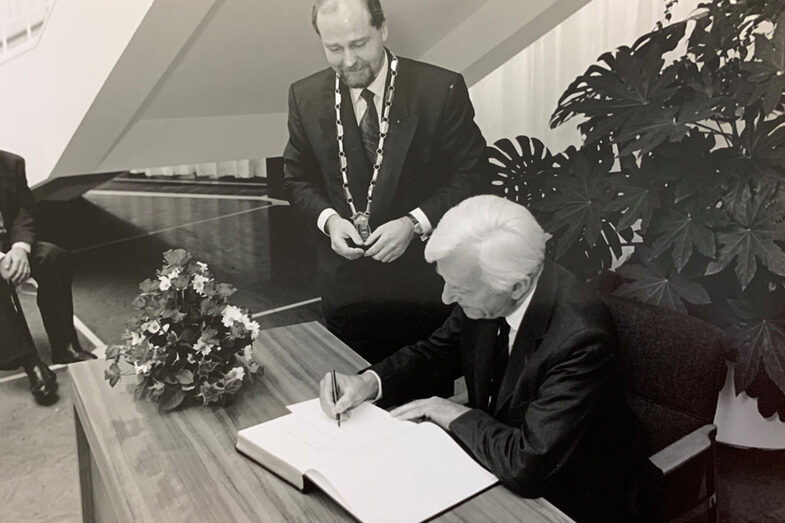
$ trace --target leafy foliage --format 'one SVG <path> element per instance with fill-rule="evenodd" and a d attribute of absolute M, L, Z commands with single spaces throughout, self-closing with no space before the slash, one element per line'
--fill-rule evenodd
<path fill-rule="evenodd" d="M 550 120 L 553 128 L 575 118 L 584 140 L 580 148 L 553 154 L 534 138 L 517 137 L 521 152 L 505 139 L 490 150 L 498 171 L 496 183 L 500 193 L 528 206 L 553 237 L 548 250 L 559 262 L 588 278 L 626 260 L 634 249 L 631 261 L 618 270 L 626 281 L 619 293 L 682 312 L 712 302 L 733 316 L 722 320 L 737 343 L 737 391 L 744 390 L 763 371 L 783 393 L 780 414 L 785 416 L 785 307 L 774 307 L 764 311 L 752 304 L 770 303 L 785 284 L 785 3 L 768 0 L 716 0 L 702 3 L 693 18 L 655 29 L 632 44 L 606 53 L 568 86 Z M 686 52 L 674 59 L 671 52 L 686 44 Z M 675 1 L 666 1 L 667 15 Z"/>
<path fill-rule="evenodd" d="M 147 279 L 140 284 L 140 293 L 132 305 L 140 312 L 129 321 L 121 343 L 107 348 L 105 357 L 109 363 L 104 375 L 112 388 L 118 383 L 123 373 L 119 364 L 121 360 L 133 365 L 137 378 L 136 397 L 155 400 L 163 411 L 175 409 L 187 399 L 199 401 L 204 405 L 223 402 L 238 392 L 244 382 L 260 370 L 252 355 L 252 343 L 259 333 L 259 325 L 250 319 L 247 312 L 228 303 L 228 299 L 236 291 L 230 284 L 216 283 L 206 264 L 192 259 L 191 254 L 181 248 L 164 252 L 164 264 L 153 279 Z"/>

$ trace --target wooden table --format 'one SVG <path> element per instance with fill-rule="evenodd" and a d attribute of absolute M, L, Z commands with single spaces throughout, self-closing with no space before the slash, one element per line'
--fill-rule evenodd
<path fill-rule="evenodd" d="M 310 522 L 351 521 L 352 517 L 321 491 L 313 489 L 305 495 L 234 450 L 238 430 L 286 414 L 285 405 L 309 399 L 317 395 L 319 379 L 331 368 L 350 374 L 368 364 L 316 322 L 262 331 L 255 345 L 255 355 L 265 368 L 264 375 L 241 393 L 236 401 L 229 407 L 193 407 L 167 414 L 159 414 L 156 404 L 133 399 L 134 380 L 127 377 L 112 390 L 102 376 L 106 362 L 98 360 L 69 365 L 69 371 L 72 382 L 84 521 L 160 522 L 169 521 L 229 522 L 258 521 L 289 521 Z M 570 520 L 544 499 L 524 500 L 498 485 L 438 517 L 438 521 L 495 521 L 562 522 Z"/>

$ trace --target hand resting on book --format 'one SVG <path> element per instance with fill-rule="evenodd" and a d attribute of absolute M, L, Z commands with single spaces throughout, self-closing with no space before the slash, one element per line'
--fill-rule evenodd
<path fill-rule="evenodd" d="M 467 406 L 459 404 L 441 397 L 435 396 L 425 399 L 414 400 L 391 411 L 391 415 L 396 418 L 406 421 L 432 421 L 448 432 L 450 424 L 461 415 L 470 410 Z"/>

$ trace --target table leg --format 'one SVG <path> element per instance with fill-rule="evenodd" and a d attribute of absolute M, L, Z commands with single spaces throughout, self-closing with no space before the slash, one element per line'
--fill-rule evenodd
<path fill-rule="evenodd" d="M 93 492 L 91 461 L 91 450 L 83 429 L 77 410 L 74 407 L 74 414 L 79 472 L 83 523 L 95 523 Z"/>

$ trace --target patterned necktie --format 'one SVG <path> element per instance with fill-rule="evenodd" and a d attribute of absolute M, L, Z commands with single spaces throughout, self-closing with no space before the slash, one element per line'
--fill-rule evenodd
<path fill-rule="evenodd" d="M 378 115 L 374 101 L 374 93 L 368 89 L 364 89 L 360 95 L 366 102 L 367 108 L 360 122 L 359 129 L 365 152 L 371 166 L 375 165 L 377 154 L 377 150 L 379 138 L 379 124 Z"/>
<path fill-rule="evenodd" d="M 509 358 L 509 337 L 510 327 L 505 318 L 499 318 L 498 332 L 494 348 L 492 364 L 491 391 L 490 411 L 494 411 L 496 405 L 501 383 L 505 374 Z"/>

